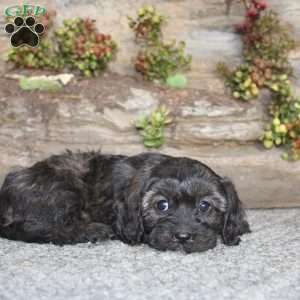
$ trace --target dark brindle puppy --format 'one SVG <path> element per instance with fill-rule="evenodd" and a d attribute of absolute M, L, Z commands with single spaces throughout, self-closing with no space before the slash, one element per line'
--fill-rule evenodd
<path fill-rule="evenodd" d="M 237 245 L 240 240 L 239 236 L 250 231 L 239 198 L 231 181 L 218 175 L 202 163 L 186 158 L 174 158 L 166 155 L 146 153 L 130 157 L 107 155 L 92 152 L 84 153 L 74 153 L 68 152 L 62 155 L 53 156 L 28 168 L 8 174 L 0 192 L 0 235 L 10 239 L 41 243 L 50 242 L 61 245 L 116 238 L 130 244 L 145 243 L 160 250 L 183 250 L 187 252 L 199 252 L 215 247 L 219 234 L 226 245 Z"/>

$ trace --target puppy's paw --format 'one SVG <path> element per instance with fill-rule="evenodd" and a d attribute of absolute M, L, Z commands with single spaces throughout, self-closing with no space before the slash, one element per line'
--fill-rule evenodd
<path fill-rule="evenodd" d="M 101 241 L 110 239 L 114 239 L 115 236 L 110 226 L 104 225 L 106 224 L 96 223 L 92 223 L 87 225 L 85 229 L 82 233 L 79 238 L 82 242 L 90 242 L 95 243 Z"/>

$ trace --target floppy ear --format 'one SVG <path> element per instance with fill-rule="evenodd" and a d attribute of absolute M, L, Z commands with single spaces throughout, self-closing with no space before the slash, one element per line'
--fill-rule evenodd
<path fill-rule="evenodd" d="M 230 179 L 226 178 L 221 179 L 222 186 L 226 196 L 227 200 L 227 208 L 224 217 L 224 223 L 222 232 L 222 236 L 224 244 L 229 245 L 238 245 L 240 241 L 239 236 L 245 233 L 251 232 L 246 217 L 244 209 L 233 184 Z"/>
<path fill-rule="evenodd" d="M 117 167 L 116 170 L 114 179 L 115 183 L 114 197 L 115 203 L 114 210 L 116 217 L 113 227 L 115 232 L 120 239 L 125 242 L 131 244 L 136 244 L 142 241 L 144 230 L 143 226 L 142 211 L 141 212 L 142 206 L 142 189 L 141 178 L 136 175 L 136 170 L 128 164 L 124 164 Z"/>

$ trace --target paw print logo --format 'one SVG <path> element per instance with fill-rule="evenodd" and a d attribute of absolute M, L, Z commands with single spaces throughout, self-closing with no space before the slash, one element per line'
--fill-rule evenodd
<path fill-rule="evenodd" d="M 14 47 L 18 47 L 23 45 L 27 45 L 31 47 L 35 47 L 38 46 L 39 42 L 39 36 L 43 33 L 45 29 L 44 25 L 40 23 L 36 23 L 35 19 L 30 16 L 25 19 L 25 20 L 21 17 L 17 17 L 15 18 L 13 23 L 8 23 L 5 25 L 5 29 L 6 33 L 11 34 L 11 39 L 10 37 L 11 45 Z"/>

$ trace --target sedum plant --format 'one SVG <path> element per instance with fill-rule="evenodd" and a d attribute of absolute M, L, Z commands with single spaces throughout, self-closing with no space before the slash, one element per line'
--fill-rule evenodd
<path fill-rule="evenodd" d="M 270 124 L 266 126 L 262 139 L 265 148 L 270 149 L 276 146 L 286 146 L 286 150 L 282 156 L 283 159 L 296 161 L 300 159 L 300 97 L 295 97 L 289 80 L 286 75 L 279 78 L 274 79 L 274 83 L 269 84 L 273 95 L 273 101 L 270 107 L 270 113 L 272 120 Z"/>
<path fill-rule="evenodd" d="M 65 20 L 62 27 L 58 28 L 54 33 L 62 65 L 66 66 L 70 69 L 78 70 L 87 77 L 99 75 L 104 70 L 105 70 L 108 64 L 114 57 L 116 53 L 117 47 L 116 43 L 112 39 L 110 35 L 106 35 L 98 32 L 94 22 L 90 19 L 84 19 L 76 18 L 74 19 Z"/>
<path fill-rule="evenodd" d="M 166 22 L 166 18 L 162 15 L 157 12 L 155 7 L 149 5 L 145 5 L 138 10 L 136 19 L 128 16 L 129 27 L 134 31 L 137 41 L 156 41 L 160 39 L 162 35 L 162 25 Z"/>
<path fill-rule="evenodd" d="M 231 89 L 233 97 L 243 100 L 249 100 L 258 96 L 261 88 L 269 87 L 270 80 L 277 76 L 284 75 L 291 76 L 293 72 L 288 59 L 288 54 L 295 46 L 295 42 L 286 26 L 281 23 L 277 14 L 271 10 L 267 10 L 267 5 L 265 1 L 251 0 L 245 1 L 246 13 L 245 20 L 240 24 L 236 25 L 236 30 L 241 36 L 243 43 L 243 51 L 244 63 L 233 70 L 231 70 L 222 63 L 218 65 L 218 71 L 225 77 L 226 85 Z"/>
<path fill-rule="evenodd" d="M 165 140 L 164 133 L 165 126 L 166 126 L 173 122 L 170 116 L 170 112 L 165 106 L 161 106 L 161 107 L 151 113 L 150 116 L 142 116 L 136 121 L 135 126 L 140 133 L 143 138 L 143 142 L 146 148 L 158 148 L 162 146 Z"/>
<path fill-rule="evenodd" d="M 143 76 L 146 80 L 155 81 L 167 82 L 168 78 L 180 71 L 187 71 L 190 67 L 192 57 L 185 54 L 185 43 L 181 41 L 177 43 L 176 40 L 168 43 L 163 41 L 162 30 L 162 25 L 166 24 L 166 18 L 162 15 L 158 13 L 154 6 L 146 5 L 138 10 L 137 17 L 135 18 L 128 17 L 130 28 L 134 31 L 137 43 L 141 45 L 141 48 L 134 62 L 135 70 Z"/>
<path fill-rule="evenodd" d="M 53 44 L 52 40 L 49 37 L 49 32 L 53 28 L 54 20 L 56 12 L 52 10 L 38 17 L 38 21 L 44 25 L 45 29 L 43 36 L 40 40 L 39 46 L 35 48 L 26 47 L 26 46 L 15 48 L 10 49 L 7 56 L 7 60 L 13 63 L 16 67 L 20 67 L 36 69 L 53 69 L 57 68 L 57 64 L 55 58 Z M 8 17 L 6 21 L 9 22 L 13 22 L 13 18 Z"/>
<path fill-rule="evenodd" d="M 138 55 L 136 60 L 135 67 L 138 72 L 142 74 L 145 79 L 152 81 L 157 80 L 161 80 L 164 82 L 166 82 L 168 78 L 176 72 L 185 70 L 189 69 L 191 61 L 191 56 L 184 53 L 185 49 L 185 44 L 183 41 L 176 45 L 176 41 L 169 43 L 158 43 L 141 50 Z"/>
<path fill-rule="evenodd" d="M 272 120 L 270 124 L 266 126 L 266 129 L 261 139 L 265 148 L 270 149 L 274 147 L 285 146 L 286 152 L 281 156 L 287 160 L 300 160 L 300 99 L 294 95 L 290 80 L 293 71 L 288 59 L 288 54 L 295 46 L 295 42 L 291 35 L 290 30 L 280 22 L 278 15 L 273 11 L 268 9 L 267 3 L 261 0 L 243 0 L 246 10 L 246 14 L 244 22 L 236 26 L 236 30 L 241 36 L 243 43 L 243 54 L 244 60 L 243 64 L 232 70 L 223 63 L 218 64 L 217 68 L 219 72 L 225 79 L 226 84 L 231 90 L 233 97 L 240 100 L 247 101 L 258 96 L 262 88 L 267 88 L 271 93 L 272 102 L 270 106 L 270 116 Z M 226 1 L 230 5 L 234 1 Z"/>
<path fill-rule="evenodd" d="M 8 61 L 12 62 L 16 67 L 21 67 L 33 69 L 54 69 L 58 68 L 57 62 L 54 54 L 52 45 L 49 39 L 46 38 L 41 40 L 38 47 L 34 48 L 25 47 L 13 48 L 8 52 Z"/>
<path fill-rule="evenodd" d="M 84 76 L 97 76 L 106 69 L 108 64 L 115 57 L 117 50 L 117 45 L 112 39 L 110 35 L 106 35 L 98 31 L 93 21 L 89 19 L 74 18 L 76 19 L 68 19 L 64 21 L 62 26 L 54 30 L 52 37 L 47 36 L 42 39 L 38 47 L 34 48 L 26 47 L 13 48 L 8 54 L 8 61 L 12 62 L 18 67 L 41 69 L 60 70 L 68 69 L 77 71 Z M 49 27 L 53 22 L 49 19 L 47 23 Z"/>

